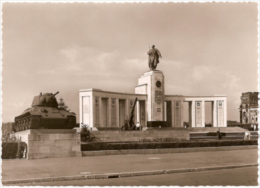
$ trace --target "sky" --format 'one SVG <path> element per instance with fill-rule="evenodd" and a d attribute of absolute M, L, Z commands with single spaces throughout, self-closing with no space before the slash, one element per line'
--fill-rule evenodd
<path fill-rule="evenodd" d="M 3 3 L 2 14 L 2 101 L 2 122 L 11 122 L 26 109 L 31 107 L 33 97 L 42 93 L 54 93 L 58 91 L 57 99 L 63 98 L 71 110 L 79 115 L 79 89 L 95 88 L 109 91 L 133 93 L 139 77 L 149 70 L 147 52 L 153 43 L 160 51 L 162 56 L 157 69 L 162 71 L 165 77 L 165 95 L 212 96 L 210 95 L 226 94 L 228 102 L 228 120 L 234 120 L 239 121 L 239 113 L 240 97 L 242 92 L 253 92 L 257 91 L 258 68 L 257 63 L 258 58 L 257 39 L 257 3 L 249 3 L 117 3 L 104 4 L 82 3 Z"/>

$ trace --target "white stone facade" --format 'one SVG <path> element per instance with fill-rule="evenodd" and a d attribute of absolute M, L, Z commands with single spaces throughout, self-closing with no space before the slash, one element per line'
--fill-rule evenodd
<path fill-rule="evenodd" d="M 147 72 L 138 79 L 138 86 L 135 87 L 135 92 L 134 94 L 103 91 L 99 89 L 83 89 L 79 91 L 80 123 L 86 124 L 92 127 L 109 127 L 120 128 L 129 117 L 134 104 L 135 97 L 138 99 L 135 108 L 135 123 L 139 122 L 144 128 L 154 122 L 159 126 L 161 121 L 166 127 L 183 127 L 183 106 L 185 102 L 189 103 L 189 123 L 190 127 L 205 127 L 205 102 L 211 102 L 212 108 L 212 121 L 213 127 L 227 127 L 227 96 L 193 96 L 171 95 L 165 95 L 164 80 L 164 76 L 162 72 L 156 70 Z"/>

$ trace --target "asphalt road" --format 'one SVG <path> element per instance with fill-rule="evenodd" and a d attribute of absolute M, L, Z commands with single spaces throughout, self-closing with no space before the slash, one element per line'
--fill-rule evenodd
<path fill-rule="evenodd" d="M 207 152 L 178 153 L 162 154 L 141 154 L 101 156 L 85 157 L 40 159 L 32 160 L 2 160 L 2 179 L 5 180 L 26 179 L 50 177 L 71 176 L 78 175 L 83 172 L 88 172 L 91 174 L 96 174 L 126 172 L 143 171 L 162 170 L 169 169 L 192 168 L 218 166 L 240 165 L 247 164 L 256 164 L 258 157 L 257 149 L 250 149 L 246 150 L 217 151 Z"/>
<path fill-rule="evenodd" d="M 123 178 L 107 179 L 83 180 L 79 181 L 68 181 L 46 182 L 42 183 L 20 184 L 14 184 L 17 186 L 164 186 L 162 185 L 168 186 L 172 185 L 183 186 L 196 186 L 201 185 L 208 186 L 206 185 L 225 186 L 242 186 L 258 186 L 258 167 L 247 167 L 246 168 L 228 169 L 222 170 L 218 170 L 199 172 L 179 173 L 175 174 L 163 175 L 143 176 Z"/>

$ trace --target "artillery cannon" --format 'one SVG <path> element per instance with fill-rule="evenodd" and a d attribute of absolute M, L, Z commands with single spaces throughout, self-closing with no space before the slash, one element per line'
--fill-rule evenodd
<path fill-rule="evenodd" d="M 134 114 L 136 103 L 138 99 L 136 97 L 134 103 L 132 110 L 131 111 L 131 112 L 129 120 L 126 120 L 124 125 L 122 125 L 121 130 L 136 130 L 136 127 L 134 123 Z"/>
<path fill-rule="evenodd" d="M 16 132 L 18 131 L 22 131 L 28 129 L 71 129 L 75 127 L 76 125 L 76 114 L 72 112 L 67 111 L 67 110 L 62 108 L 58 108 L 58 104 L 55 96 L 60 92 L 56 92 L 55 94 L 50 93 L 46 93 L 44 94 L 40 93 L 40 95 L 34 97 L 32 104 L 32 107 L 27 109 L 20 115 L 15 117 L 15 123 L 14 128 Z"/>

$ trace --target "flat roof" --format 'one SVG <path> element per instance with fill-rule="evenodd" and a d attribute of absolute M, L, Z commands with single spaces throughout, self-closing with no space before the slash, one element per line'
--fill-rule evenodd
<path fill-rule="evenodd" d="M 115 94 L 128 95 L 143 96 L 147 96 L 147 94 L 138 94 L 132 93 L 120 92 L 104 91 L 100 89 L 92 88 L 88 88 L 90 89 L 80 89 L 79 92 L 99 92 L 106 93 Z M 207 98 L 222 97 L 227 97 L 227 95 L 220 94 L 222 95 L 205 96 L 193 96 L 177 95 L 163 95 L 166 97 L 176 97 L 191 98 Z"/>
<path fill-rule="evenodd" d="M 116 92 L 108 91 L 104 91 L 100 89 L 96 89 L 93 88 L 89 89 L 82 89 L 78 91 L 83 92 L 99 92 L 113 94 L 128 95 L 143 96 L 147 96 L 147 94 L 141 94 L 129 93 L 123 92 L 125 93 L 121 92 Z"/>

